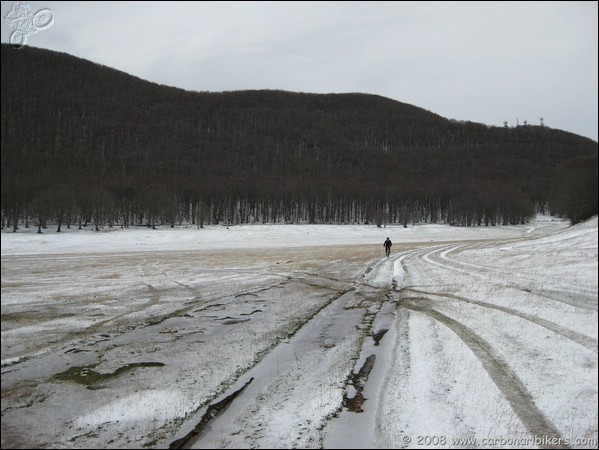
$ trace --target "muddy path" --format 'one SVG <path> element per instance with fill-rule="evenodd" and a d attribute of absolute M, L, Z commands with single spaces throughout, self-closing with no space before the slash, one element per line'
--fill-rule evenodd
<path fill-rule="evenodd" d="M 280 431 L 280 421 L 283 416 L 289 422 L 285 427 L 295 430 L 292 436 L 286 436 L 297 446 L 320 445 L 323 430 L 329 420 L 345 408 L 359 411 L 364 399 L 361 390 L 376 362 L 375 354 L 368 357 L 356 373 L 353 367 L 358 363 L 365 341 L 377 345 L 386 334 L 381 330 L 373 331 L 373 322 L 388 300 L 388 295 L 392 285 L 394 259 L 377 259 L 368 263 L 356 280 L 345 283 L 346 290 L 342 291 L 286 341 L 273 348 L 260 362 L 242 376 L 238 382 L 221 395 L 226 398 L 239 390 L 244 380 L 253 379 L 252 383 L 235 397 L 228 408 L 205 423 L 206 410 L 190 423 L 197 423 L 189 430 L 190 425 L 184 426 L 180 434 L 186 437 L 185 448 L 266 447 L 276 445 L 275 437 Z M 181 438 L 177 438 L 170 446 L 177 446 Z M 310 277 L 319 277 L 312 273 Z"/>

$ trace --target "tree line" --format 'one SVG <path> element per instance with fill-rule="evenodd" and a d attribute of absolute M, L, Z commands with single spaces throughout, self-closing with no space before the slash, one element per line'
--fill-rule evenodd
<path fill-rule="evenodd" d="M 375 95 L 357 94 L 310 94 L 279 91 L 192 92 L 148 82 L 107 67 L 61 53 L 28 47 L 18 50 L 2 44 L 1 144 L 2 148 L 2 226 L 17 229 L 18 225 L 55 226 L 111 226 L 237 223 L 378 223 L 443 222 L 462 226 L 512 224 L 526 222 L 535 212 L 556 212 L 577 221 L 597 213 L 597 172 L 589 173 L 590 160 L 597 159 L 597 142 L 573 134 L 541 126 L 500 127 L 450 120 L 420 108 Z M 571 208 L 573 198 L 581 205 Z"/>

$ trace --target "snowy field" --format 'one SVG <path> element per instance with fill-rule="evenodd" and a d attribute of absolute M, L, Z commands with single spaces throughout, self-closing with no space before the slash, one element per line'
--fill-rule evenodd
<path fill-rule="evenodd" d="M 157 229 L 138 228 L 35 234 L 36 230 L 2 231 L 1 323 L 2 349 L 2 448 L 598 448 L 598 344 L 597 219 L 571 227 L 563 220 L 541 216 L 524 226 L 460 228 L 431 224 L 408 227 L 290 225 Z M 382 243 L 388 235 L 394 243 L 390 258 L 384 257 Z"/>

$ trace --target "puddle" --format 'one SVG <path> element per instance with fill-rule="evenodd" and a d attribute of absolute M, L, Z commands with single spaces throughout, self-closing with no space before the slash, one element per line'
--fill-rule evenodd
<path fill-rule="evenodd" d="M 367 380 L 376 360 L 376 355 L 373 354 L 368 357 L 361 368 L 358 373 L 352 373 L 347 386 L 352 386 L 355 393 L 353 397 L 349 398 L 347 393 L 344 395 L 343 404 L 349 411 L 358 412 L 363 412 L 362 405 L 366 399 L 363 395 L 364 384 Z"/>
<path fill-rule="evenodd" d="M 388 329 L 382 329 L 380 330 L 374 334 L 372 336 L 374 340 L 375 344 L 373 345 L 378 346 L 379 346 L 380 341 L 386 333 L 387 333 Z"/>

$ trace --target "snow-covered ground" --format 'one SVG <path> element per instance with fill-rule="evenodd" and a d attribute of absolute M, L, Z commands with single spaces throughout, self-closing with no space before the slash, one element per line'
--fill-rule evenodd
<path fill-rule="evenodd" d="M 208 448 L 476 448 L 597 447 L 598 398 L 597 383 L 597 219 L 572 227 L 560 220 L 541 216 L 526 226 L 457 228 L 441 225 L 379 228 L 372 226 L 280 225 L 162 229 L 112 229 L 99 232 L 74 230 L 36 234 L 36 230 L 2 231 L 2 447 L 98 448 L 179 447 Z M 394 243 L 390 259 L 384 257 L 382 243 L 388 235 Z"/>

